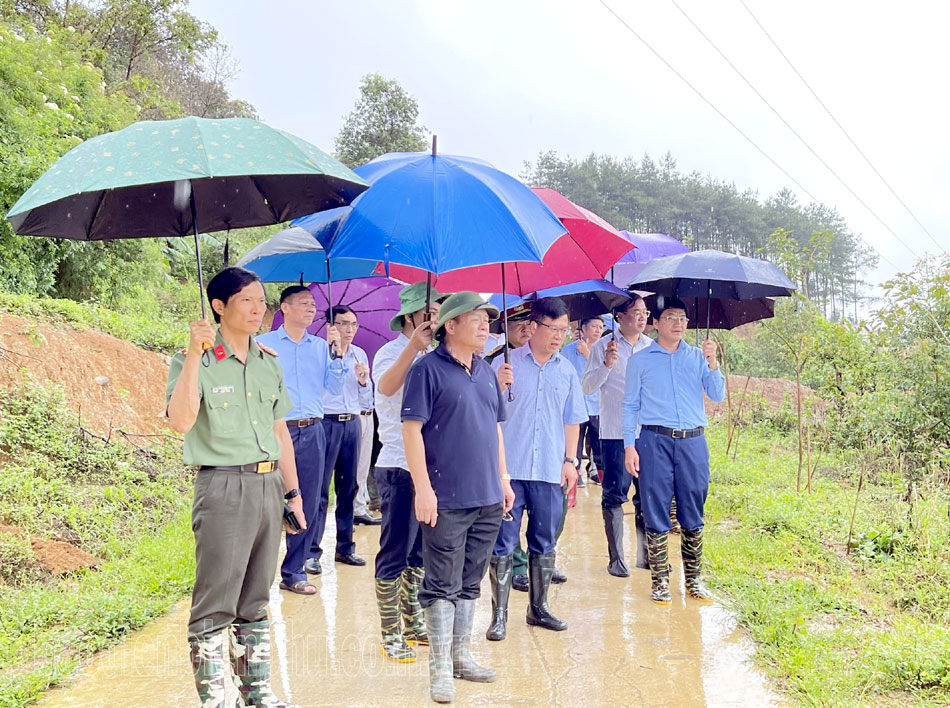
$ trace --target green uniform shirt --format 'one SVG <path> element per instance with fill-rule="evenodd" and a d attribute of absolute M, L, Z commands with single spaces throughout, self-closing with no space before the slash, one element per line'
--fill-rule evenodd
<path fill-rule="evenodd" d="M 223 347 L 225 356 L 219 360 L 213 351 L 209 352 L 210 366 L 199 364 L 198 385 L 200 402 L 196 421 L 184 438 L 184 462 L 189 465 L 222 466 L 244 465 L 266 460 L 280 460 L 280 447 L 273 430 L 274 422 L 283 418 L 293 407 L 285 388 L 281 368 L 275 356 L 262 351 L 251 336 L 245 365 L 232 353 L 219 332 L 213 348 Z M 166 390 L 166 407 L 182 370 L 185 358 L 184 351 L 172 357 Z"/>

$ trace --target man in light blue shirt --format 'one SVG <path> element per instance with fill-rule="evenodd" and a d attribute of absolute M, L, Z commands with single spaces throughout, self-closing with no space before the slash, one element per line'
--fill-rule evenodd
<path fill-rule="evenodd" d="M 286 554 L 281 565 L 281 589 L 310 596 L 316 592 L 316 587 L 308 582 L 304 566 L 317 525 L 320 491 L 324 476 L 325 438 L 321 420 L 324 414 L 323 399 L 325 392 L 341 392 L 343 385 L 343 367 L 339 361 L 331 363 L 327 341 L 308 333 L 306 329 L 314 319 L 316 308 L 312 292 L 304 286 L 291 286 L 282 291 L 280 305 L 285 323 L 276 330 L 257 336 L 257 341 L 277 352 L 287 390 L 293 405 L 286 421 L 293 443 L 298 472 L 299 492 L 303 500 L 307 529 L 299 533 L 286 535 Z M 327 335 L 331 341 L 339 343 L 339 332 L 331 327 Z"/>
<path fill-rule="evenodd" d="M 493 606 L 493 621 L 486 634 L 489 640 L 503 640 L 507 631 L 507 607 L 514 550 L 518 544 L 523 513 L 528 510 L 527 544 L 528 553 L 529 601 L 526 618 L 528 624 L 558 631 L 566 630 L 568 624 L 552 615 L 547 603 L 547 591 L 554 573 L 557 530 L 562 519 L 564 496 L 576 483 L 577 474 L 575 453 L 580 424 L 588 419 L 578 376 L 573 365 L 558 352 L 569 327 L 568 311 L 563 301 L 557 298 L 545 298 L 534 303 L 531 308 L 532 332 L 528 344 L 511 352 L 511 401 L 506 395 L 507 419 L 502 425 L 508 469 L 515 498 L 510 521 L 503 522 L 498 534 L 490 564 Z M 496 368 L 504 366 L 499 359 Z"/>
<path fill-rule="evenodd" d="M 584 394 L 588 415 L 588 422 L 581 424 L 576 458 L 583 459 L 585 444 L 591 450 L 587 477 L 596 484 L 600 484 L 603 467 L 600 439 L 600 394 L 596 391 L 590 394 Z M 591 317 L 579 320 L 579 339 L 563 347 L 562 354 L 574 365 L 579 377 L 583 375 L 593 346 L 602 338 L 605 323 L 601 317 Z M 579 473 L 578 486 L 583 486 L 583 474 Z"/>
<path fill-rule="evenodd" d="M 658 604 L 670 605 L 668 549 L 670 503 L 674 494 L 677 500 L 677 517 L 682 528 L 681 546 L 687 595 L 698 600 L 710 603 L 712 596 L 700 579 L 703 545 L 703 511 L 709 483 L 709 454 L 704 435 L 706 420 L 703 392 L 716 402 L 725 397 L 725 381 L 716 357 L 716 344 L 707 338 L 701 350 L 686 343 L 683 338 L 688 321 L 685 304 L 678 299 L 657 297 L 659 314 L 654 321 L 658 335 L 655 345 L 631 357 L 627 365 L 626 389 L 623 405 L 623 428 L 626 470 L 640 480 L 641 503 L 647 535 L 648 556 L 652 580 L 651 599 Z"/>
<path fill-rule="evenodd" d="M 355 553 L 353 538 L 354 519 L 353 507 L 357 489 L 357 473 L 361 435 L 360 411 L 374 407 L 367 353 L 352 342 L 359 327 L 356 314 L 348 306 L 333 306 L 327 316 L 340 333 L 340 344 L 335 353 L 342 363 L 344 374 L 342 390 L 337 393 L 326 391 L 323 401 L 325 412 L 322 422 L 326 439 L 326 451 L 324 463 L 324 475 L 315 531 L 306 567 L 308 572 L 319 572 L 322 550 L 320 546 L 325 528 L 331 478 L 333 479 L 336 499 L 336 562 L 363 567 L 367 562 Z"/>

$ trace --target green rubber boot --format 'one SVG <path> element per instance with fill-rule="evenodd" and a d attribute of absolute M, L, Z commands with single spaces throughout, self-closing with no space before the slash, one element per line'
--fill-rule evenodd
<path fill-rule="evenodd" d="M 265 619 L 257 622 L 232 624 L 230 628 L 232 670 L 234 681 L 245 708 L 299 708 L 299 706 L 282 701 L 273 692 L 270 681 L 270 662 L 271 650 L 269 628 L 269 621 Z"/>
<path fill-rule="evenodd" d="M 648 559 L 652 579 L 651 600 L 659 605 L 671 605 L 672 599 L 669 584 L 669 575 L 670 571 L 668 549 L 669 533 L 652 533 L 646 532 Z"/>
<path fill-rule="evenodd" d="M 455 618 L 455 606 L 451 601 L 444 599 L 436 599 L 424 612 L 426 619 L 429 641 L 429 662 L 430 696 L 433 701 L 439 703 L 449 703 L 455 700 L 456 692 L 453 676 L 453 634 Z"/>
<path fill-rule="evenodd" d="M 201 708 L 225 708 L 226 675 L 224 653 L 224 635 L 220 633 L 207 639 L 189 641 L 190 657 Z"/>
<path fill-rule="evenodd" d="M 408 663 L 416 660 L 416 654 L 403 635 L 400 605 L 400 596 L 402 581 L 401 576 L 393 579 L 375 578 L 376 595 L 381 625 L 381 650 L 384 656 L 397 662 Z"/>
<path fill-rule="evenodd" d="M 403 635 L 408 644 L 427 645 L 429 644 L 424 613 L 419 601 L 419 593 L 425 573 L 424 569 L 420 567 L 409 566 L 402 572 L 399 602 L 403 625 Z"/>
<path fill-rule="evenodd" d="M 681 548 L 684 571 L 686 592 L 688 596 L 696 600 L 707 603 L 713 602 L 714 598 L 712 594 L 701 581 L 703 546 L 703 529 L 693 530 L 682 529 L 681 534 Z"/>

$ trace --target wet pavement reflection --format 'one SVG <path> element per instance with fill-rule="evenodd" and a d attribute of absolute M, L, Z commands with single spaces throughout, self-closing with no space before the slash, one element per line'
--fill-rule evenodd
<path fill-rule="evenodd" d="M 748 660 L 752 645 L 729 613 L 717 604 L 703 605 L 685 599 L 676 535 L 671 543 L 673 606 L 664 609 L 649 602 L 649 571 L 633 569 L 630 579 L 608 576 L 606 545 L 600 510 L 600 488 L 592 485 L 578 491 L 578 506 L 570 511 L 559 547 L 558 565 L 570 578 L 565 585 L 552 585 L 549 598 L 554 614 L 570 623 L 567 632 L 553 632 L 524 624 L 527 593 L 511 591 L 508 639 L 494 644 L 483 639 L 491 615 L 487 578 L 476 611 L 473 651 L 477 660 L 498 669 L 499 680 L 491 685 L 456 681 L 458 706 L 640 706 L 681 708 L 778 706 L 783 704 Z M 372 558 L 378 547 L 379 527 L 356 526 L 357 551 L 369 561 L 365 568 L 334 564 L 325 556 L 322 575 L 310 577 L 320 590 L 316 596 L 304 597 L 272 589 L 271 608 L 274 643 L 274 687 L 280 695 L 306 708 L 321 706 L 428 706 L 427 648 L 418 648 L 419 660 L 408 665 L 391 662 L 380 654 Z M 38 704 L 46 708 L 141 707 L 198 706 L 187 657 L 185 630 L 189 602 L 185 600 L 166 616 L 90 663 L 71 687 L 52 691 Z M 628 513 L 625 541 L 629 555 L 634 518 Z M 334 539 L 332 511 L 325 539 Z"/>

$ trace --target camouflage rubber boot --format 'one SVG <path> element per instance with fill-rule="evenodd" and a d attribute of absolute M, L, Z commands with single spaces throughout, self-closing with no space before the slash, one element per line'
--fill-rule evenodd
<path fill-rule="evenodd" d="M 300 708 L 297 706 L 280 700 L 273 692 L 270 681 L 270 660 L 271 650 L 268 619 L 250 623 L 232 624 L 230 628 L 230 646 L 232 670 L 235 685 L 245 708 Z"/>
<path fill-rule="evenodd" d="M 685 580 L 685 584 L 687 595 L 692 598 L 704 602 L 712 602 L 714 598 L 712 594 L 701 581 L 703 546 L 703 529 L 689 530 L 682 530 L 681 548 Z"/>
<path fill-rule="evenodd" d="M 197 690 L 200 702 L 200 708 L 225 708 L 226 676 L 224 658 L 224 635 L 220 633 L 207 639 L 189 641 L 190 655 Z"/>
<path fill-rule="evenodd" d="M 474 616 L 474 600 L 458 599 L 455 604 L 455 613 L 453 629 L 452 657 L 453 661 L 453 674 L 455 678 L 476 682 L 493 682 L 498 678 L 495 669 L 481 666 L 475 662 L 470 653 L 471 634 Z"/>
<path fill-rule="evenodd" d="M 375 578 L 376 595 L 381 624 L 381 650 L 383 654 L 394 661 L 406 663 L 416 661 L 416 654 L 403 635 L 399 600 L 402 577 L 391 579 Z"/>
<path fill-rule="evenodd" d="M 670 533 L 677 534 L 681 534 L 681 527 L 678 521 L 676 513 L 676 500 L 673 496 L 671 503 L 670 516 L 670 520 L 671 528 Z"/>
<path fill-rule="evenodd" d="M 456 693 L 453 677 L 453 666 L 452 653 L 455 616 L 455 606 L 450 600 L 438 599 L 424 610 L 429 638 L 429 662 L 430 696 L 436 703 L 449 703 L 454 701 Z"/>
<path fill-rule="evenodd" d="M 399 602 L 404 630 L 402 635 L 409 644 L 425 645 L 429 644 L 424 614 L 418 598 L 420 589 L 425 573 L 422 567 L 409 566 L 402 572 Z"/>
<path fill-rule="evenodd" d="M 669 576 L 670 570 L 668 549 L 669 533 L 651 533 L 647 532 L 646 537 L 649 563 L 652 581 L 651 600 L 659 605 L 670 605 L 672 601 L 669 585 Z"/>

